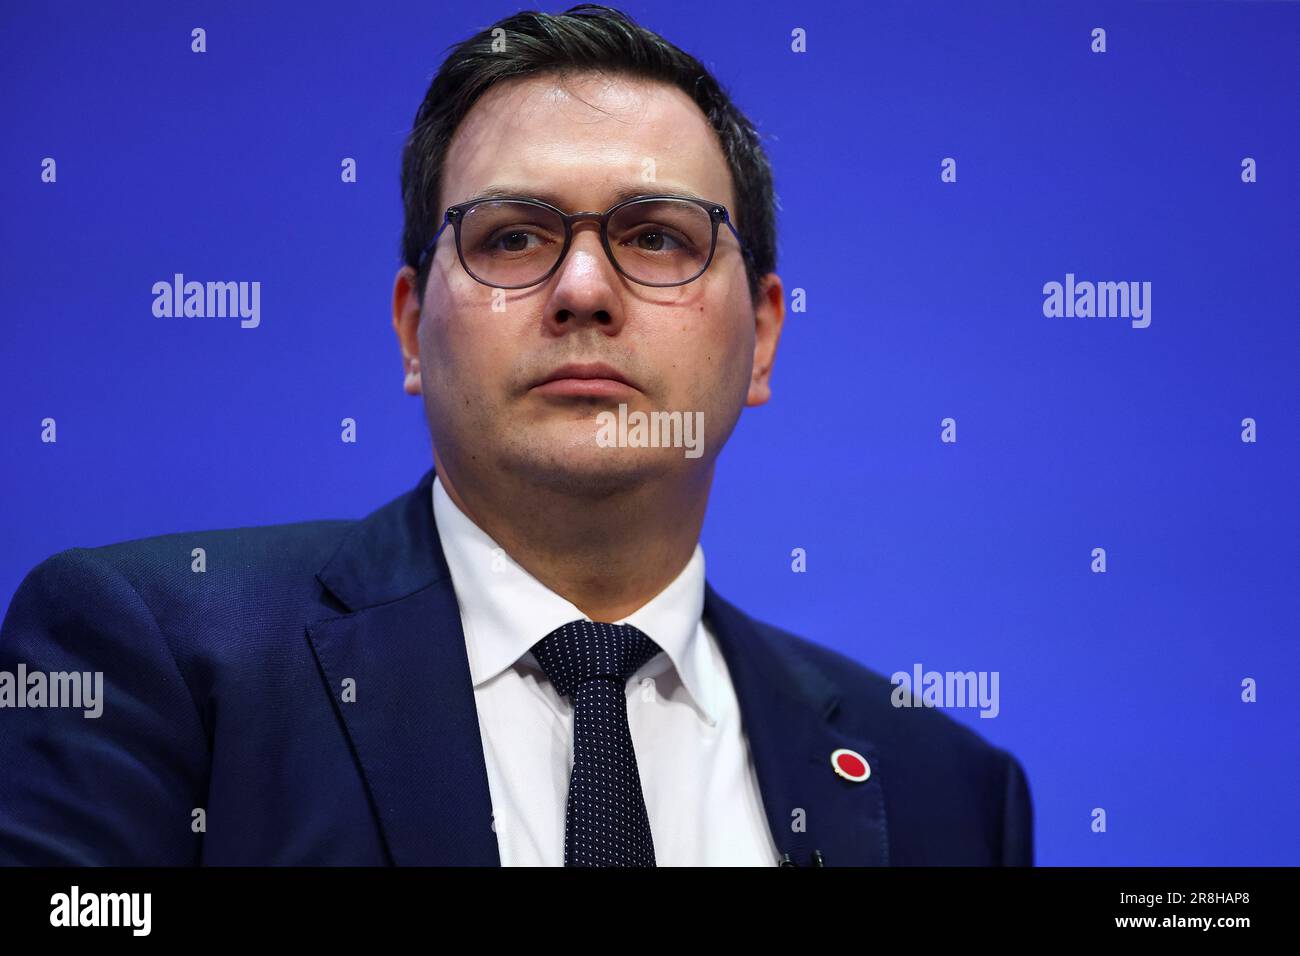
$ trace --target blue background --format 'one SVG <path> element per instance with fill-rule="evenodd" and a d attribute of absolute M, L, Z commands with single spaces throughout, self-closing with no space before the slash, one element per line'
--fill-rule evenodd
<path fill-rule="evenodd" d="M 747 411 L 721 460 L 703 543 L 713 584 L 748 612 L 844 651 L 885 674 L 913 668 L 999 671 L 1001 715 L 949 712 L 1023 760 L 1034 796 L 1040 864 L 1300 864 L 1298 663 L 1300 542 L 1297 242 L 1300 214 L 1300 5 L 652 2 L 622 7 L 707 63 L 761 129 L 775 169 L 780 206 L 779 274 L 807 294 L 808 312 L 788 315 L 769 406 Z M 27 569 L 56 551 L 167 532 L 362 515 L 412 486 L 432 461 L 420 401 L 405 396 L 389 307 L 401 221 L 397 168 L 402 140 L 446 47 L 520 7 L 480 4 L 9 4 L 0 13 L 3 367 L 0 595 L 6 604 Z M 193 279 L 262 281 L 262 326 L 243 330 L 235 319 L 155 319 L 150 286 L 177 271 Z M 1151 281 L 1152 321 L 1044 318 L 1042 285 L 1069 272 L 1081 279 Z M 342 417 L 359 421 L 358 444 L 339 442 Z M 958 183 L 940 183 L 940 159 L 958 159 Z M 1090 53 L 1090 29 L 1107 28 L 1108 53 Z M 958 443 L 940 443 L 940 419 L 957 418 Z M 190 53 L 192 27 L 207 28 L 208 53 Z M 357 158 L 359 182 L 339 181 L 343 156 Z M 1240 702 L 1242 678 L 1258 680 L 1259 703 Z M 39 181 L 45 156 L 58 159 L 58 184 Z M 1257 159 L 1259 182 L 1240 182 L 1242 157 Z M 58 420 L 58 444 L 40 443 L 44 417 Z M 1107 809 L 1108 832 L 1090 832 L 1091 808 Z M 1239 440 L 1244 416 L 1258 420 L 1258 443 Z M 790 572 L 793 547 L 808 549 L 807 573 Z M 1107 549 L 1108 572 L 1090 572 L 1092 548 Z M 808 53 L 789 51 L 794 27 L 808 31 Z"/>

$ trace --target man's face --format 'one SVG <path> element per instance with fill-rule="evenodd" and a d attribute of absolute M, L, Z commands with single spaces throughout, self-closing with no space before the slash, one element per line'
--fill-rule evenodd
<path fill-rule="evenodd" d="M 407 391 L 422 391 L 437 454 L 454 481 L 506 471 L 537 485 L 584 494 L 609 493 L 649 480 L 688 473 L 705 480 L 743 405 L 767 401 L 767 379 L 781 320 L 779 279 L 768 277 L 758 314 L 751 300 L 741 251 L 732 231 L 720 225 L 714 259 L 702 276 L 683 286 L 662 288 L 639 285 L 619 274 L 602 249 L 598 223 L 588 219 L 575 225 L 572 244 L 558 270 L 543 283 L 524 289 L 498 290 L 471 279 L 459 262 L 451 226 L 440 237 L 430 268 L 422 314 L 399 273 L 394 306 L 398 336 L 409 356 L 413 329 L 418 343 L 419 377 L 407 376 Z M 543 199 L 567 213 L 606 210 L 625 188 L 644 194 L 691 194 L 722 203 L 737 217 L 731 177 L 715 135 L 699 109 L 682 91 L 667 85 L 589 74 L 565 82 L 548 75 L 497 83 L 476 103 L 457 130 L 449 148 L 439 208 L 478 197 L 491 187 L 507 187 L 513 195 Z M 605 447 L 597 441 L 600 411 L 617 412 L 622 403 L 629 413 L 680 412 L 703 425 L 701 456 L 687 457 L 682 447 Z M 546 381 L 565 365 L 612 366 L 627 382 Z"/>

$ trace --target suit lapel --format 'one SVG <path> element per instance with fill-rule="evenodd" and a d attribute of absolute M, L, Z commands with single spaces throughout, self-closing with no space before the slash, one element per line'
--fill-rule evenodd
<path fill-rule="evenodd" d="M 357 523 L 317 578 L 349 612 L 311 624 L 306 631 L 362 772 L 392 861 L 399 865 L 500 865 L 486 769 L 459 609 L 433 521 L 430 493 L 432 468 L 415 488 Z M 348 679 L 355 682 L 355 702 L 343 701 L 343 686 Z"/>
<path fill-rule="evenodd" d="M 813 850 L 819 850 L 826 866 L 884 866 L 889 862 L 879 749 L 867 739 L 839 730 L 831 723 L 840 703 L 837 689 L 821 672 L 793 654 L 790 646 L 761 628 L 707 586 L 705 613 L 722 651 L 739 704 L 769 826 L 779 852 L 788 855 L 797 866 L 809 865 Z M 867 760 L 872 772 L 866 782 L 854 783 L 834 773 L 829 755 L 839 747 L 855 750 Z"/>

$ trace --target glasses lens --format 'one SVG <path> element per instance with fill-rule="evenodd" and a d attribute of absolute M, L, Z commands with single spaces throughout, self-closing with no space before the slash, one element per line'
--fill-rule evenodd
<path fill-rule="evenodd" d="M 557 214 L 540 206 L 508 200 L 479 202 L 464 215 L 460 231 L 461 249 L 470 271 L 482 281 L 500 287 L 524 286 L 541 280 L 556 262 L 564 243 L 564 224 Z"/>
<path fill-rule="evenodd" d="M 609 245 L 620 268 L 633 280 L 654 285 L 669 285 L 687 282 L 700 274 L 710 258 L 715 233 L 709 211 L 694 203 L 682 200 L 650 198 L 627 204 L 615 212 L 608 224 Z M 470 271 L 481 281 L 498 287 L 523 287 L 540 281 L 555 265 L 564 244 L 564 222 L 558 214 L 548 208 L 514 200 L 490 200 L 473 205 L 463 217 L 460 230 L 461 249 Z"/>
<path fill-rule="evenodd" d="M 710 257 L 714 233 L 712 220 L 706 209 L 694 203 L 681 200 L 653 198 L 634 202 L 622 207 L 611 217 L 608 227 L 609 245 L 619 265 L 628 276 L 638 281 L 653 284 L 681 283 L 696 277 L 704 268 Z"/>

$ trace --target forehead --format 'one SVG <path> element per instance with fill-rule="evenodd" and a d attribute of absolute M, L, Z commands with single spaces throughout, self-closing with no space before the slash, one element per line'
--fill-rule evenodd
<path fill-rule="evenodd" d="M 490 187 L 516 187 L 524 194 L 544 198 L 569 211 L 605 209 L 628 191 L 694 194 L 726 205 L 736 213 L 731 175 L 716 135 L 699 108 L 683 91 L 671 85 L 618 76 L 586 73 L 564 78 L 551 73 L 509 80 L 494 85 L 475 103 L 454 134 L 444 165 L 441 199 L 444 206 L 474 198 Z"/>

